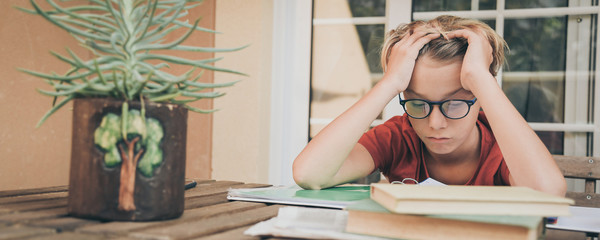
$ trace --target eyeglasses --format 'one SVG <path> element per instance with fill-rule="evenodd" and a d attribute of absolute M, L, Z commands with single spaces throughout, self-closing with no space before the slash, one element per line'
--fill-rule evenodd
<path fill-rule="evenodd" d="M 453 119 L 460 119 L 465 117 L 469 112 L 471 106 L 477 101 L 477 97 L 472 100 L 465 100 L 453 99 L 441 101 L 429 101 L 421 99 L 412 99 L 402 100 L 400 97 L 400 103 L 403 107 L 406 113 L 411 117 L 417 119 L 421 119 L 426 118 L 430 115 L 433 105 L 439 105 L 442 113 L 446 118 Z"/>

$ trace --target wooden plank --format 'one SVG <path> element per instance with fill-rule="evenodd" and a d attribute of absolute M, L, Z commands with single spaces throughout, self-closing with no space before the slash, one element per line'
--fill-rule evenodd
<path fill-rule="evenodd" d="M 56 233 L 54 229 L 34 227 L 22 226 L 10 226 L 12 227 L 8 227 L 0 229 L 0 239 L 9 239 L 28 238 L 38 236 L 43 236 Z"/>
<path fill-rule="evenodd" d="M 196 181 L 198 185 L 199 184 L 204 184 L 213 183 L 217 181 L 213 179 L 203 179 L 193 178 L 191 179 L 186 179 L 186 183 L 190 180 Z"/>
<path fill-rule="evenodd" d="M 219 181 L 210 181 L 202 183 L 198 183 L 197 187 L 198 186 L 214 186 L 231 185 L 244 184 L 243 182 L 235 181 L 221 180 Z"/>
<path fill-rule="evenodd" d="M 18 196 L 23 195 L 27 195 L 44 193 L 57 192 L 65 192 L 68 190 L 68 186 L 58 186 L 56 187 L 37 188 L 31 189 L 10 190 L 2 191 L 0 191 L 0 197 Z"/>
<path fill-rule="evenodd" d="M 12 224 L 21 223 L 25 223 L 29 222 L 33 220 L 44 219 L 55 218 L 62 217 L 67 215 L 67 211 L 66 207 L 64 208 L 46 209 L 44 210 L 24 212 L 14 213 L 12 214 L 0 215 L 0 222 L 8 223 Z"/>
<path fill-rule="evenodd" d="M 63 217 L 61 218 L 46 219 L 38 220 L 34 220 L 27 224 L 29 226 L 52 228 L 59 232 L 73 231 L 75 229 L 87 225 L 100 223 L 99 221 L 80 218 L 70 217 Z"/>
<path fill-rule="evenodd" d="M 227 198 L 227 194 L 226 192 L 215 195 L 212 195 L 199 197 L 188 199 L 186 199 L 184 206 L 184 208 L 187 212 L 187 210 L 197 208 L 228 202 Z"/>
<path fill-rule="evenodd" d="M 55 192 L 51 193 L 46 193 L 30 195 L 15 196 L 7 197 L 0 198 L 0 207 L 2 204 L 17 203 L 30 202 L 32 201 L 47 200 L 63 198 L 67 198 L 68 194 L 68 192 Z"/>
<path fill-rule="evenodd" d="M 217 182 L 205 184 L 199 184 L 194 188 L 185 191 L 185 196 L 186 200 L 190 198 L 203 196 L 212 195 L 220 193 L 227 192 L 228 191 L 226 190 L 235 185 L 242 185 L 243 183 L 242 182 L 224 181 L 217 181 Z"/>
<path fill-rule="evenodd" d="M 162 228 L 154 228 L 132 233 L 128 236 L 134 237 L 159 239 L 185 239 L 210 235 L 257 223 L 276 216 L 281 205 L 273 205 L 271 206 L 253 209 L 246 211 L 230 214 L 224 214 L 213 217 L 203 219 L 196 221 L 189 221 L 179 224 Z"/>
<path fill-rule="evenodd" d="M 240 185 L 236 185 L 231 187 L 232 189 L 249 188 L 260 188 L 273 186 L 269 184 L 251 183 L 245 183 L 247 184 Z"/>
<path fill-rule="evenodd" d="M 265 187 L 271 185 L 263 184 L 257 184 L 252 183 L 248 184 L 240 184 L 230 185 L 228 184 L 215 186 L 214 184 L 211 188 L 206 188 L 203 190 L 199 190 L 187 196 L 184 207 L 186 210 L 206 206 L 227 202 L 228 201 L 226 198 L 228 189 L 233 188 L 248 188 Z"/>
<path fill-rule="evenodd" d="M 129 232 L 158 227 L 163 227 L 171 225 L 179 224 L 198 219 L 215 216 L 222 214 L 233 213 L 266 206 L 265 204 L 259 203 L 237 202 L 229 202 L 227 203 L 219 204 L 206 207 L 188 210 L 184 211 L 184 214 L 178 219 L 156 222 L 112 222 L 101 224 L 85 226 L 77 229 L 75 232 L 100 234 L 106 236 L 123 235 Z"/>
<path fill-rule="evenodd" d="M 263 239 L 274 240 L 293 240 L 298 238 L 294 238 L 280 237 L 268 237 Z"/>
<path fill-rule="evenodd" d="M 556 162 L 565 177 L 582 178 L 600 180 L 600 157 L 585 157 L 573 156 L 553 155 Z"/>
<path fill-rule="evenodd" d="M 600 194 L 596 193 L 571 192 L 567 192 L 566 197 L 575 200 L 575 206 L 592 207 L 600 207 Z"/>
<path fill-rule="evenodd" d="M 106 239 L 106 237 L 99 235 L 86 234 L 69 232 L 61 232 L 63 233 L 59 233 L 50 235 L 46 235 L 32 238 L 27 238 L 30 240 L 83 240 L 81 239 L 90 240 L 101 240 Z"/>
<path fill-rule="evenodd" d="M 546 234 L 544 239 L 547 240 L 563 240 L 572 239 L 570 240 L 579 239 L 586 239 L 586 233 L 582 232 L 567 231 L 563 230 L 551 229 L 546 229 Z"/>
<path fill-rule="evenodd" d="M 192 191 L 189 193 L 186 192 L 186 199 L 197 197 L 207 196 L 212 195 L 224 193 L 228 192 L 229 189 L 248 188 L 267 187 L 272 185 L 264 184 L 259 184 L 251 183 L 249 184 L 235 184 L 231 185 L 227 184 L 221 185 L 215 186 L 217 185 L 213 185 L 206 187 L 202 188 L 202 186 L 198 187 L 202 189 L 195 190 L 197 191 Z"/>
<path fill-rule="evenodd" d="M 258 240 L 262 238 L 258 236 L 256 236 L 244 235 L 244 231 L 245 231 L 252 226 L 245 226 L 243 227 L 234 229 L 223 232 L 210 235 L 197 238 L 194 238 L 194 240 L 218 240 L 227 239 L 246 240 Z"/>
<path fill-rule="evenodd" d="M 584 192 L 589 193 L 594 193 L 596 188 L 596 180 L 592 180 L 586 179 L 585 181 Z"/>
<path fill-rule="evenodd" d="M 11 212 L 20 212 L 38 210 L 44 209 L 48 209 L 62 207 L 67 207 L 67 198 L 58 198 L 60 199 L 55 199 L 36 201 L 32 202 L 14 203 L 0 205 L 0 209 L 8 210 Z"/>

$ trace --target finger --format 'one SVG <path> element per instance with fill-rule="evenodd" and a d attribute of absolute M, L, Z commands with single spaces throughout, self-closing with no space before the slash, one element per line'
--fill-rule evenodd
<path fill-rule="evenodd" d="M 405 49 L 412 48 L 411 46 L 417 41 L 425 36 L 427 36 L 431 35 L 431 33 L 423 31 L 418 31 L 420 32 L 407 33 L 407 35 L 405 36 L 398 42 L 393 45 L 392 50 L 393 52 L 400 51 L 400 49 Z"/>
<path fill-rule="evenodd" d="M 415 48 L 418 50 L 419 50 L 424 47 L 423 46 L 431 41 L 440 37 L 442 35 L 439 33 L 433 33 L 426 35 L 417 40 L 412 44 L 411 48 Z"/>
<path fill-rule="evenodd" d="M 466 29 L 463 29 L 459 30 L 453 31 L 447 34 L 448 39 L 459 38 L 463 38 L 467 40 L 470 44 L 474 42 L 471 41 L 475 41 L 479 39 L 485 39 L 484 35 L 479 33 L 477 33 L 471 30 Z"/>
<path fill-rule="evenodd" d="M 458 38 L 462 38 L 469 39 L 472 35 L 473 32 L 465 29 L 459 29 L 461 30 L 456 30 L 448 33 L 447 36 L 449 39 Z"/>
<path fill-rule="evenodd" d="M 395 43 L 395 46 L 401 46 L 405 44 L 406 44 L 406 43 L 411 36 L 412 34 L 409 32 L 407 32 L 404 37 L 402 37 L 399 41 Z"/>
<path fill-rule="evenodd" d="M 410 36 L 408 37 L 405 43 L 407 45 L 413 45 L 415 42 L 424 37 L 432 35 L 437 35 L 435 36 L 439 37 L 439 33 L 434 33 L 426 31 L 417 31 L 419 32 L 415 32 Z"/>

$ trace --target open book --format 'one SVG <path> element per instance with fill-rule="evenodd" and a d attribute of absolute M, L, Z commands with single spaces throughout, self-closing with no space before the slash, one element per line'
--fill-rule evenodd
<path fill-rule="evenodd" d="M 371 190 L 371 198 L 393 213 L 416 214 L 463 214 L 486 215 L 519 215 L 542 216 L 560 216 L 569 215 L 569 205 L 575 204 L 572 199 L 556 196 L 524 187 L 496 186 L 435 186 L 388 184 L 373 184 Z"/>
<path fill-rule="evenodd" d="M 359 200 L 368 199 L 370 196 L 370 185 L 348 184 L 338 186 L 319 190 L 305 190 L 296 185 L 288 186 L 277 186 L 261 188 L 229 189 L 227 198 L 230 200 L 247 201 L 269 203 L 273 203 L 290 205 L 309 206 L 342 209 L 346 206 Z M 424 182 L 417 183 L 421 185 L 445 185 L 431 178 L 427 178 Z M 411 181 L 417 182 L 413 179 L 405 179 Z"/>
<path fill-rule="evenodd" d="M 309 239 L 328 239 L 351 240 L 390 240 L 392 239 L 372 236 L 354 234 L 348 233 L 344 231 L 346 225 L 348 214 L 346 211 L 335 209 L 313 208 L 303 207 L 287 206 L 279 209 L 277 217 L 255 224 L 243 233 L 254 236 L 268 236 L 294 238 Z"/>
<path fill-rule="evenodd" d="M 370 187 L 365 185 L 343 185 L 341 186 L 318 190 L 305 190 L 297 186 L 286 186 L 259 188 L 241 189 L 229 189 L 227 199 L 232 200 L 249 201 L 293 205 L 323 207 L 341 209 L 350 204 L 363 199 L 368 199 L 370 195 Z"/>

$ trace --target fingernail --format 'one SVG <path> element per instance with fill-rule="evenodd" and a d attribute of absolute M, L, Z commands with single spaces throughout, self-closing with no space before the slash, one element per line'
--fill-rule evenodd
<path fill-rule="evenodd" d="M 441 32 L 439 33 L 445 38 L 443 39 L 449 40 L 448 35 L 447 37 L 447 33 Z"/>

